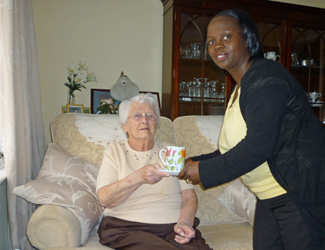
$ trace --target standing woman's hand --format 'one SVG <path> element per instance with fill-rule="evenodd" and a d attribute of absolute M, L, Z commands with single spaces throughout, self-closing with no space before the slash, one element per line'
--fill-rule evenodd
<path fill-rule="evenodd" d="M 185 165 L 183 170 L 179 173 L 178 178 L 182 180 L 186 180 L 187 183 L 197 184 L 200 183 L 200 179 L 198 167 L 199 163 L 199 161 L 197 161 L 193 162 L 190 158 L 185 161 Z"/>
<path fill-rule="evenodd" d="M 190 159 L 186 159 L 185 162 L 184 167 L 185 167 L 193 162 L 193 160 L 189 158 Z"/>

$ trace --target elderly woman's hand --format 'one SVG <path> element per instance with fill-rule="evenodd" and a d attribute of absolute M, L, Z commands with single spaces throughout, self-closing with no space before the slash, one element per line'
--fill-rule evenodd
<path fill-rule="evenodd" d="M 170 174 L 160 170 L 162 170 L 162 169 L 159 164 L 151 164 L 143 167 L 136 171 L 136 172 L 139 176 L 141 179 L 142 184 L 154 184 L 160 181 L 163 177 L 167 177 L 171 175 Z"/>
<path fill-rule="evenodd" d="M 184 244 L 188 243 L 191 239 L 195 237 L 195 231 L 192 226 L 189 225 L 185 223 L 181 223 L 179 222 L 174 226 L 174 230 L 177 234 L 175 237 L 175 241 L 179 243 L 180 244 Z"/>
<path fill-rule="evenodd" d="M 183 170 L 179 173 L 178 178 L 181 179 L 186 180 L 186 182 L 194 184 L 196 184 L 200 183 L 200 179 L 198 167 L 199 163 L 199 161 L 194 161 L 194 163 L 191 159 L 187 159 L 185 163 L 185 166 Z"/>

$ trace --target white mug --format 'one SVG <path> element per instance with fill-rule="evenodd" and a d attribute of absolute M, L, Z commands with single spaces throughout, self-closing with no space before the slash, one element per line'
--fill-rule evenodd
<path fill-rule="evenodd" d="M 165 167 L 165 171 L 166 171 L 177 174 L 184 168 L 185 161 L 186 149 L 185 147 L 168 146 L 164 149 L 160 150 L 159 155 L 160 159 L 163 163 Z M 165 160 L 162 158 L 162 154 L 164 151 L 166 155 Z"/>
<path fill-rule="evenodd" d="M 276 61 L 277 61 L 277 59 L 278 57 L 280 60 L 280 56 L 275 53 L 277 52 L 268 52 L 264 54 L 265 58 L 270 59 Z"/>

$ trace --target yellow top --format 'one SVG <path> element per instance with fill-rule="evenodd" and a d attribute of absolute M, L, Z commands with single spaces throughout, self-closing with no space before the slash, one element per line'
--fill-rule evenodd
<path fill-rule="evenodd" d="M 225 115 L 223 125 L 221 129 L 219 140 L 219 149 L 222 154 L 226 152 L 232 148 L 243 139 L 246 135 L 247 131 L 247 127 L 241 113 L 239 103 L 239 99 L 241 90 L 239 87 L 238 92 L 238 97 L 233 104 L 234 92 L 229 101 Z M 252 171 L 240 177 L 244 184 L 260 199 L 267 199 L 275 197 L 280 195 L 286 193 L 286 192 L 276 181 L 271 173 L 267 162 L 265 162 Z"/>

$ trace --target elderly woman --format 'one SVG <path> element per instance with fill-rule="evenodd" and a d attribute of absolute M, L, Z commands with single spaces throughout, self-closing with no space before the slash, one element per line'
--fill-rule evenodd
<path fill-rule="evenodd" d="M 154 141 L 156 129 L 159 125 L 159 110 L 157 101 L 152 94 L 142 94 L 122 102 L 119 108 L 119 121 L 128 138 L 124 141 L 120 141 L 109 144 L 104 153 L 103 161 L 99 171 L 97 182 L 97 193 L 100 204 L 105 208 L 104 212 L 105 216 L 102 220 L 98 231 L 101 244 L 117 249 L 139 250 L 160 249 L 166 250 L 171 249 L 210 249 L 196 227 L 200 222 L 195 216 L 197 209 L 197 197 L 192 185 L 176 178 L 163 171 L 163 167 L 158 155 L 159 151 L 171 144 Z"/>

